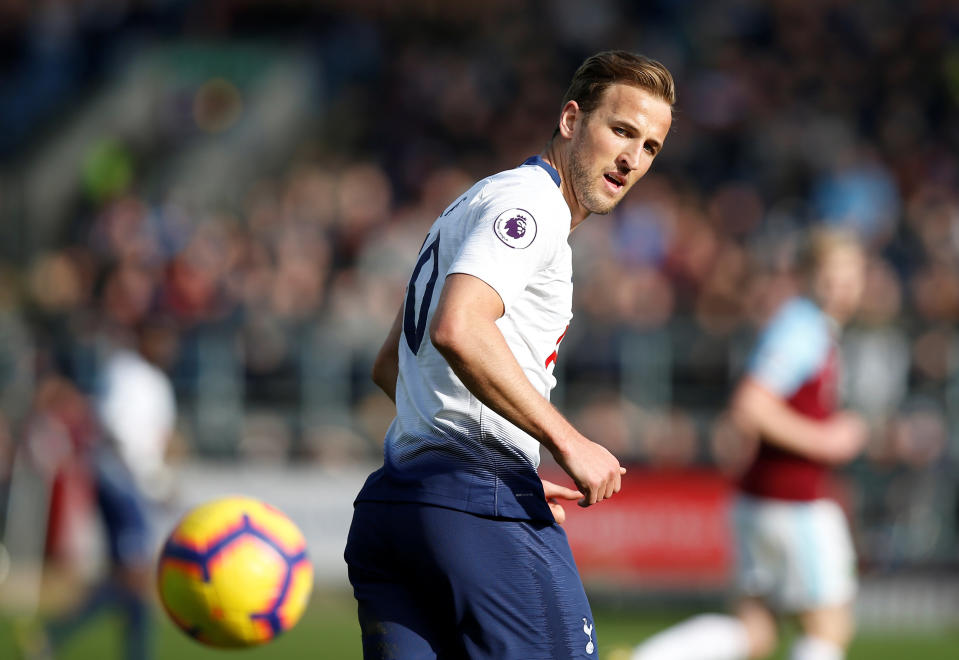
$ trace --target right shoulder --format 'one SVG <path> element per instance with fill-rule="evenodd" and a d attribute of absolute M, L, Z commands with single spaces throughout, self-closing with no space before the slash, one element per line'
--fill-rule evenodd
<path fill-rule="evenodd" d="M 523 166 L 498 173 L 478 182 L 474 188 L 477 193 L 474 198 L 475 211 L 492 220 L 512 210 L 522 211 L 533 217 L 542 230 L 551 229 L 565 237 L 569 233 L 571 218 L 569 209 L 557 186 L 547 174 L 537 167 Z"/>
<path fill-rule="evenodd" d="M 828 352 L 830 345 L 830 336 L 828 326 L 823 314 L 811 301 L 801 298 L 796 298 L 783 304 L 762 332 L 752 357 L 749 370 L 753 376 L 773 392 L 785 396 L 791 395 L 806 379 L 817 371 Z"/>
<path fill-rule="evenodd" d="M 822 312 L 814 303 L 804 297 L 796 297 L 784 302 L 776 312 L 766 326 L 764 334 L 768 335 L 805 336 L 809 338 L 813 336 L 828 335 L 828 326 Z"/>

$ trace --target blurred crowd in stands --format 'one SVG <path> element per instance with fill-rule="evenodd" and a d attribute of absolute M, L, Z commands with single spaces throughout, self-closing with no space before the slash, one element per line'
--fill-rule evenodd
<path fill-rule="evenodd" d="M 6 453 L 29 420 L 51 405 L 50 379 L 66 378 L 81 392 L 95 394 L 106 357 L 118 346 L 136 347 L 172 381 L 180 416 L 170 452 L 219 458 L 344 463 L 375 461 L 393 408 L 368 380 L 371 362 L 399 306 L 415 254 L 434 217 L 477 177 L 511 167 L 540 150 L 552 132 L 565 82 L 586 54 L 611 47 L 641 51 L 665 62 L 676 76 L 679 99 L 671 134 L 652 171 L 610 217 L 595 217 L 574 233 L 574 321 L 559 353 L 557 403 L 582 429 L 630 463 L 673 468 L 708 465 L 733 473 L 743 458 L 721 412 L 759 324 L 795 284 L 788 275 L 797 244 L 808 227 L 822 223 L 855 229 L 869 248 L 867 303 L 843 339 L 845 398 L 870 419 L 874 434 L 865 455 L 845 471 L 859 527 L 877 564 L 957 561 L 959 396 L 959 10 L 954 3 L 833 0 L 620 3 L 608 0 L 515 3 L 178 1 L 58 2 L 0 4 L 0 118 L 7 129 L 0 145 L 0 220 L 9 227 L 30 217 L 15 201 L 16 170 L 109 81 L 121 75 L 129 54 L 180 39 L 219 44 L 228 63 L 231 44 L 254 40 L 282 53 L 293 45 L 322 71 L 308 132 L 298 135 L 282 166 L 263 167 L 240 154 L 233 166 L 249 180 L 237 196 L 201 206 L 166 182 L 193 141 L 217 139 L 241 128 L 256 89 L 232 82 L 228 70 L 210 85 L 177 85 L 161 103 L 168 120 L 135 140 L 121 134 L 88 146 L 68 212 L 49 243 L 6 254 L 0 272 L 0 449 Z M 201 187 L 205 171 L 187 173 Z"/>

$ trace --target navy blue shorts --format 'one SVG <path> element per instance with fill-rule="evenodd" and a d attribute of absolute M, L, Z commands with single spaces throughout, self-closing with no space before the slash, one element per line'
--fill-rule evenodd
<path fill-rule="evenodd" d="M 112 563 L 118 566 L 139 566 L 151 561 L 153 553 L 152 540 L 146 501 L 128 468 L 111 449 L 99 449 L 94 456 L 97 500 L 102 516 Z"/>
<path fill-rule="evenodd" d="M 591 611 L 563 529 L 558 525 L 534 521 L 489 518 L 435 506 L 412 503 L 357 502 L 345 554 L 356 599 L 365 659 L 489 658 L 499 660 L 598 658 Z"/>

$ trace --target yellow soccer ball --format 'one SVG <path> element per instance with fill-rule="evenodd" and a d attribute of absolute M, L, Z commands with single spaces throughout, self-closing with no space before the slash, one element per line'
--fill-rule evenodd
<path fill-rule="evenodd" d="M 307 556 L 305 540 L 297 526 L 279 510 L 257 499 L 239 496 L 229 496 L 195 507 L 183 517 L 166 540 L 158 561 L 157 582 L 160 599 L 167 613 L 180 629 L 195 640 L 214 647 L 233 648 L 264 644 L 294 626 L 306 607 L 313 585 L 313 568 Z"/>

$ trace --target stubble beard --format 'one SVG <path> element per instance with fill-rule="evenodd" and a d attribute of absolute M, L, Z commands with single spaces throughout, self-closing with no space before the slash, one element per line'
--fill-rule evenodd
<path fill-rule="evenodd" d="M 578 151 L 573 150 L 569 159 L 570 180 L 577 200 L 589 213 L 600 215 L 608 214 L 617 206 L 618 200 L 604 199 L 596 188 L 597 182 L 581 159 Z"/>

